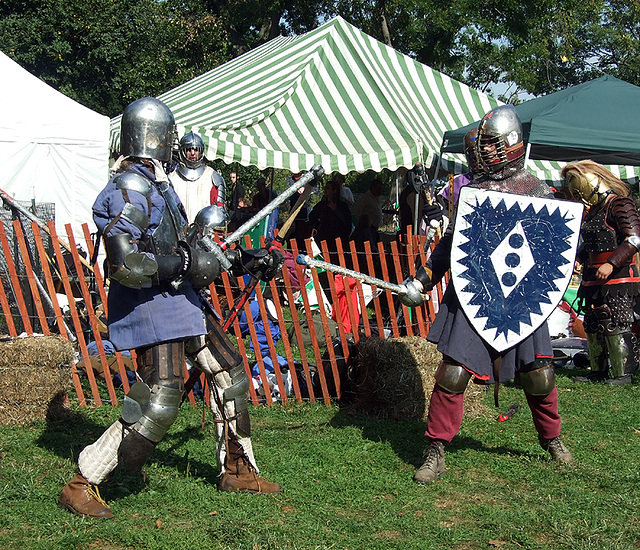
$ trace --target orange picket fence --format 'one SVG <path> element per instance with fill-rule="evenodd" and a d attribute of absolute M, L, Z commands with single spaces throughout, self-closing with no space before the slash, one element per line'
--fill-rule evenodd
<path fill-rule="evenodd" d="M 246 370 L 254 382 L 250 389 L 252 404 L 271 404 L 275 400 L 291 400 L 329 403 L 341 399 L 344 368 L 362 339 L 373 337 L 426 336 L 434 316 L 434 308 L 443 296 L 440 284 L 432 291 L 432 299 L 419 308 L 407 309 L 392 293 L 328 271 L 306 270 L 294 261 L 300 251 L 311 256 L 316 248 L 307 240 L 299 250 L 294 241 L 286 252 L 288 259 L 280 277 L 267 283 L 256 284 L 254 292 L 230 327 L 230 337 L 236 340 Z M 58 236 L 52 221 L 40 227 L 35 223 L 24 224 L 18 218 L 12 222 L 0 222 L 0 243 L 3 253 L 0 269 L 0 302 L 5 320 L 0 332 L 9 337 L 58 334 L 74 343 L 77 359 L 71 367 L 73 386 L 80 405 L 118 404 L 118 387 L 128 392 L 130 380 L 135 379 L 135 351 L 115 351 L 110 343 L 106 326 L 108 286 L 98 264 L 91 265 L 94 248 L 92 236 L 85 223 L 81 239 L 76 239 L 69 225 L 65 226 L 67 236 Z M 319 244 L 322 257 L 344 267 L 397 284 L 415 272 L 415 259 L 418 254 L 425 262 L 424 238 L 408 232 L 389 242 L 357 250 L 354 242 L 337 243 L 337 252 L 330 254 L 325 242 Z M 249 282 L 223 274 L 219 283 L 210 287 L 204 294 L 222 322 Z M 184 371 L 187 378 L 190 365 L 186 362 Z M 189 400 L 195 404 L 194 394 L 190 393 Z M 206 401 L 208 392 L 202 391 Z"/>

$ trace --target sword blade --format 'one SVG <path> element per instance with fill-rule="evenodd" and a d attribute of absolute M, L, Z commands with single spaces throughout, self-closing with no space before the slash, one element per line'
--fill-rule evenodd
<path fill-rule="evenodd" d="M 314 165 L 311 169 L 300 178 L 297 182 L 275 198 L 261 210 L 244 223 L 235 231 L 226 237 L 220 246 L 223 250 L 229 247 L 230 245 L 239 240 L 250 230 L 254 228 L 258 223 L 268 216 L 277 208 L 287 200 L 303 186 L 312 183 L 315 178 L 321 177 L 324 173 L 324 168 L 320 165 Z"/>

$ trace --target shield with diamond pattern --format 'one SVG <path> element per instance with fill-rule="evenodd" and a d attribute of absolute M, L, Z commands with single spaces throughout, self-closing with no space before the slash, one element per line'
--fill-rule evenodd
<path fill-rule="evenodd" d="M 453 285 L 464 312 L 482 339 L 499 352 L 503 351 L 521 342 L 542 325 L 562 299 L 572 276 L 583 210 L 582 204 L 563 200 L 538 198 L 465 187 L 461 190 L 455 222 L 451 258 L 451 272 Z"/>

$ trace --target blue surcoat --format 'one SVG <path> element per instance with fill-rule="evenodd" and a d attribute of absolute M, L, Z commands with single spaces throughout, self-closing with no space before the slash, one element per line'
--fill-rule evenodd
<path fill-rule="evenodd" d="M 111 279 L 108 294 L 108 316 L 109 338 L 117 350 L 121 351 L 155 345 L 163 342 L 187 339 L 194 336 L 206 334 L 200 296 L 187 281 L 177 291 L 166 281 L 142 288 L 130 288 Z M 93 219 L 102 234 L 111 221 L 121 213 L 126 203 L 123 192 L 115 187 L 114 176 L 98 196 L 93 205 Z M 159 225 L 166 207 L 164 199 L 155 186 L 155 176 L 142 164 L 136 164 L 127 170 L 139 173 L 152 182 L 150 198 L 151 206 L 150 223 L 146 233 L 151 235 Z M 118 234 L 127 233 L 136 241 L 142 237 L 142 231 L 135 225 L 121 217 L 109 230 L 105 237 Z M 147 197 L 133 190 L 126 190 L 130 203 L 147 214 L 149 213 Z M 170 187 L 176 203 L 180 205 L 180 199 Z"/>

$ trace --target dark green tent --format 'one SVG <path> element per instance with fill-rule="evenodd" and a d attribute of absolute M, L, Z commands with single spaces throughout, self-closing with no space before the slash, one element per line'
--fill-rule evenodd
<path fill-rule="evenodd" d="M 524 128 L 525 141 L 531 145 L 528 155 L 531 160 L 566 161 L 590 159 L 605 165 L 640 165 L 640 87 L 608 75 L 550 94 L 524 102 L 516 107 Z M 463 153 L 463 136 L 478 122 L 445 132 L 441 152 Z"/>

